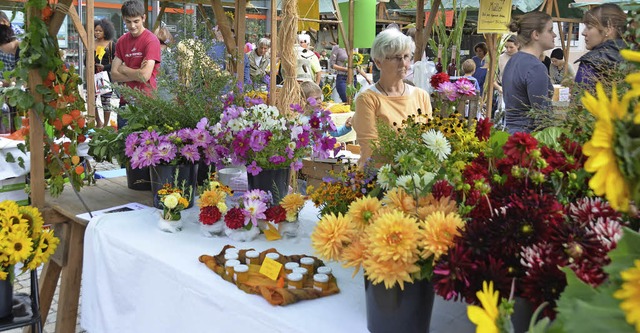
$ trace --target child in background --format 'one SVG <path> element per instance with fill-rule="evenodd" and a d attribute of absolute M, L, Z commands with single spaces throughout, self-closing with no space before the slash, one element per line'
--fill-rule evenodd
<path fill-rule="evenodd" d="M 307 100 L 314 97 L 318 104 L 323 102 L 323 96 L 321 88 L 314 82 L 310 81 L 304 81 L 300 83 L 301 91 L 302 96 L 305 104 L 304 108 L 305 112 L 305 115 L 308 115 L 311 109 L 307 104 Z M 351 121 L 351 116 L 346 121 L 344 125 L 339 128 L 335 131 L 328 131 L 328 134 L 335 138 L 345 135 L 352 130 Z"/>
<path fill-rule="evenodd" d="M 464 71 L 464 75 L 463 77 L 474 83 L 476 92 L 476 94 L 480 94 L 480 89 L 479 84 L 477 80 L 473 75 L 475 73 L 476 67 L 475 63 L 472 59 L 468 59 L 463 62 L 462 67 L 463 73 Z"/>

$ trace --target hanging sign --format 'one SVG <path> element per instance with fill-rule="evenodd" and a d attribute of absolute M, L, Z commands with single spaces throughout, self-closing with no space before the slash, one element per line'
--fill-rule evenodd
<path fill-rule="evenodd" d="M 300 18 L 305 18 L 319 20 L 319 0 L 298 0 L 298 14 Z M 317 31 L 319 28 L 319 22 L 311 22 L 299 20 L 298 23 L 298 31 L 308 31 L 312 29 Z"/>
<path fill-rule="evenodd" d="M 480 0 L 480 5 L 478 15 L 478 20 L 477 33 L 509 33 L 508 26 L 511 20 L 511 16 L 512 0 Z"/>

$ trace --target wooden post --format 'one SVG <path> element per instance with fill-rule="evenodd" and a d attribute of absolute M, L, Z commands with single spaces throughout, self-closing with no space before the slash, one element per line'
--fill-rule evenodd
<path fill-rule="evenodd" d="M 268 104 L 275 107 L 276 92 L 277 60 L 277 32 L 277 0 L 271 0 L 271 25 L 270 30 L 271 34 L 270 55 L 270 70 L 269 93 Z"/>
<path fill-rule="evenodd" d="M 354 28 L 354 4 L 355 0 L 349 0 L 349 21 L 348 34 L 348 38 L 349 44 L 345 43 L 345 45 L 348 57 L 347 62 L 348 66 L 347 77 L 347 85 L 354 85 L 353 78 L 354 74 L 353 61 L 353 50 Z M 348 98 L 347 103 L 351 105 L 351 98 Z"/>
<path fill-rule="evenodd" d="M 441 3 L 441 0 L 433 0 L 431 9 L 429 17 L 427 20 L 426 26 L 422 34 L 422 41 L 424 41 L 424 43 L 429 40 L 433 26 L 434 23 L 437 15 L 437 12 Z M 419 10 L 424 11 L 424 8 L 420 8 L 416 9 Z"/>
<path fill-rule="evenodd" d="M 30 142 L 30 157 L 31 195 L 31 205 L 39 209 L 44 208 L 44 193 L 45 189 L 44 168 L 45 163 L 44 160 L 44 126 L 41 118 L 34 109 L 30 109 L 29 114 L 30 132 L 29 130 Z M 38 69 L 30 69 L 28 76 L 28 87 L 37 104 L 43 101 L 41 94 L 37 93 L 36 87 L 42 84 L 43 81 Z M 41 10 L 37 9 L 33 7 L 29 7 L 27 13 L 27 25 L 29 25 L 31 17 L 41 17 Z"/>
<path fill-rule="evenodd" d="M 350 39 L 347 38 L 347 32 L 345 32 L 343 20 L 341 14 L 339 10 L 339 6 L 337 0 L 332 0 L 335 12 L 335 14 L 338 20 L 338 26 L 340 34 L 340 36 L 342 39 L 345 46 L 345 50 L 347 50 L 352 49 Z"/>
<path fill-rule="evenodd" d="M 226 16 L 224 10 L 222 6 L 221 0 L 211 0 L 211 5 L 214 12 L 214 15 L 217 20 L 218 28 L 221 33 L 223 37 L 224 41 L 228 54 L 235 55 L 236 47 L 233 42 L 234 40 L 229 21 Z M 228 69 L 235 69 L 235 61 L 232 57 L 232 64 Z"/>
<path fill-rule="evenodd" d="M 70 7 L 72 6 L 73 0 L 60 0 L 55 6 L 55 11 L 50 20 L 49 25 L 49 31 L 50 35 L 55 35 L 59 30 L 65 18 Z"/>
<path fill-rule="evenodd" d="M 245 80 L 244 75 L 244 64 L 245 60 L 244 53 L 245 38 L 246 22 L 246 8 L 247 0 L 236 0 L 236 10 L 235 14 L 236 30 L 235 28 L 237 43 L 237 53 L 235 56 L 237 57 L 236 64 L 236 70 L 238 82 L 244 83 Z"/>
<path fill-rule="evenodd" d="M 86 52 L 86 65 L 85 72 L 86 78 L 85 80 L 87 88 L 87 105 L 89 118 L 94 117 L 94 121 L 99 117 L 96 113 L 95 98 L 96 94 L 94 81 L 95 71 L 95 56 L 94 58 L 95 50 L 94 25 L 94 0 L 87 0 L 86 13 L 87 17 L 86 28 L 87 33 Z M 109 124 L 109 120 L 105 118 L 104 124 Z"/>
<path fill-rule="evenodd" d="M 417 4 L 416 21 L 415 45 L 416 47 L 414 55 L 414 62 L 421 61 L 423 53 L 425 49 L 426 44 L 426 40 L 423 35 L 424 25 L 423 23 L 425 19 L 424 6 L 424 0 L 418 0 Z"/>
<path fill-rule="evenodd" d="M 165 2 L 166 3 L 162 3 L 159 13 L 154 24 L 152 32 L 156 32 L 154 31 L 160 27 L 160 25 L 161 21 L 166 9 L 167 3 Z M 207 26 L 209 26 L 209 22 L 207 20 Z M 200 3 L 199 6 L 202 6 Z"/>
<path fill-rule="evenodd" d="M 494 89 L 493 85 L 495 78 L 495 69 L 497 61 L 497 46 L 498 34 L 493 33 L 491 34 L 485 34 L 485 37 L 489 54 L 490 61 L 489 66 L 487 73 L 487 78 L 488 80 L 487 85 L 488 89 L 487 98 L 488 96 L 487 105 L 487 119 L 492 119 L 493 95 Z"/>

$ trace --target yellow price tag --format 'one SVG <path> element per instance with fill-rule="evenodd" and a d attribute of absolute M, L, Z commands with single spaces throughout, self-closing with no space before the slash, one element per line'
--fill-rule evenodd
<path fill-rule="evenodd" d="M 263 263 L 260 268 L 259 273 L 260 273 L 275 281 L 278 277 L 283 265 L 280 263 L 272 259 L 268 258 L 265 257 Z"/>
<path fill-rule="evenodd" d="M 282 237 L 277 229 L 272 223 L 268 222 L 267 221 L 267 226 L 268 226 L 267 230 L 262 230 L 265 235 L 265 236 L 268 241 L 272 241 L 277 240 L 282 238 Z"/>

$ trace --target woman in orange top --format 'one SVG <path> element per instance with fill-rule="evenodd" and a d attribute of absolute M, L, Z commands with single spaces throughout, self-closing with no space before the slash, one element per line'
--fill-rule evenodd
<path fill-rule="evenodd" d="M 377 126 L 378 122 L 383 122 L 392 126 L 398 126 L 411 115 L 416 115 L 418 111 L 430 118 L 432 111 L 429 94 L 424 90 L 405 83 L 403 80 L 411 63 L 415 45 L 411 38 L 396 29 L 387 29 L 378 34 L 374 40 L 371 51 L 371 56 L 380 71 L 380 80 L 360 93 L 356 98 L 356 107 L 352 122 L 353 127 L 356 132 L 356 138 L 361 148 L 361 156 L 359 162 L 360 167 L 370 158 L 375 159 L 372 155 L 372 143 L 378 139 Z"/>

